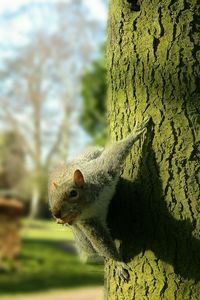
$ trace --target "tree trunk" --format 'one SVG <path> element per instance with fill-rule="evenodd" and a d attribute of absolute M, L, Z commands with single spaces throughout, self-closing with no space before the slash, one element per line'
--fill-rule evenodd
<path fill-rule="evenodd" d="M 38 217 L 39 216 L 40 208 L 40 194 L 39 187 L 36 185 L 35 185 L 32 191 L 32 196 L 30 206 L 30 212 L 29 217 L 32 219 L 34 219 Z"/>
<path fill-rule="evenodd" d="M 140 121 L 147 115 L 152 116 L 152 123 L 143 139 L 135 144 L 131 153 L 125 162 L 121 179 L 110 207 L 108 218 L 109 225 L 114 238 L 120 241 L 119 250 L 130 268 L 130 279 L 128 283 L 121 282 L 115 272 L 112 261 L 105 263 L 107 299 L 123 299 L 150 300 L 165 299 L 169 300 L 178 299 L 182 300 L 199 299 L 200 291 L 200 220 L 199 216 L 200 208 L 198 172 L 199 165 L 198 146 L 200 95 L 200 48 L 199 29 L 200 5 L 198 1 L 190 0 L 142 1 L 140 6 L 134 1 L 110 0 L 110 6 L 108 32 L 108 68 L 109 84 L 108 99 L 109 117 L 111 137 L 113 141 L 121 139 L 133 130 L 136 120 Z"/>

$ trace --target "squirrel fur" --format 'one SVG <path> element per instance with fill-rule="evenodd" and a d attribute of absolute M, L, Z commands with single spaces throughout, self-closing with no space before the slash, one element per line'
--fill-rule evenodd
<path fill-rule="evenodd" d="M 49 176 L 49 200 L 50 208 L 54 217 L 56 218 L 58 223 L 69 225 L 73 232 L 78 249 L 82 257 L 93 257 L 98 254 L 106 259 L 112 259 L 116 265 L 116 269 L 121 279 L 128 281 L 129 276 L 128 267 L 122 260 L 118 252 L 107 227 L 106 220 L 109 204 L 114 194 L 120 175 L 122 164 L 129 153 L 133 145 L 139 138 L 144 131 L 148 123 L 149 119 L 145 119 L 141 125 L 136 125 L 134 132 L 124 139 L 116 142 L 110 146 L 103 149 L 95 148 L 91 148 L 79 156 L 73 161 L 67 164 L 64 164 L 56 168 Z"/>

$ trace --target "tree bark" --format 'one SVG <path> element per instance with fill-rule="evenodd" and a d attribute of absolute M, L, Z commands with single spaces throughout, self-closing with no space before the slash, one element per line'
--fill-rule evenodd
<path fill-rule="evenodd" d="M 108 76 L 109 81 L 108 100 L 108 109 L 111 137 L 112 141 L 121 139 L 133 130 L 136 120 L 140 121 L 147 115 L 152 116 L 152 123 L 142 140 L 135 145 L 124 165 L 121 179 L 109 210 L 108 221 L 111 232 L 114 238 L 120 241 L 119 250 L 130 268 L 130 279 L 128 283 L 120 282 L 114 269 L 113 263 L 109 260 L 105 265 L 106 277 L 106 289 L 107 299 L 123 299 L 150 300 L 165 299 L 169 300 L 178 299 L 182 300 L 199 299 L 200 291 L 200 214 L 199 179 L 198 175 L 199 167 L 199 148 L 200 70 L 200 39 L 199 34 L 200 2 L 193 0 L 140 1 L 140 5 L 135 1 L 111 0 L 109 11 L 108 38 Z"/>

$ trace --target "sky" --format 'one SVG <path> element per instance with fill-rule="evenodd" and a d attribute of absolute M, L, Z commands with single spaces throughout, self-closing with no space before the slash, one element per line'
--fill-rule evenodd
<path fill-rule="evenodd" d="M 71 0 L 61 0 L 63 1 L 55 0 L 0 0 L 0 66 L 7 57 L 12 57 L 15 52 L 15 47 L 20 47 L 27 44 L 30 36 L 29 32 L 34 28 L 32 27 L 38 28 L 47 24 L 47 30 L 51 30 L 56 22 L 49 20 L 48 9 L 45 4 L 49 5 L 54 3 L 61 2 L 67 3 Z M 105 29 L 107 18 L 107 0 L 82 0 L 88 10 L 88 16 L 91 20 L 98 21 L 101 27 Z M 84 148 L 89 139 L 80 127 L 78 130 L 79 134 L 78 139 L 74 141 L 76 146 L 72 145 L 69 157 L 71 158 L 77 154 L 83 148 Z M 98 52 L 99 47 L 105 38 L 105 32 L 101 29 L 96 36 L 94 41 L 95 45 L 94 49 Z M 26 116 L 20 115 L 20 118 L 26 122 Z M 42 13 L 37 13 L 41 6 Z"/>
<path fill-rule="evenodd" d="M 88 0 L 84 0 L 85 4 L 87 5 L 90 10 L 91 14 L 91 17 L 93 17 L 102 21 L 103 22 L 105 22 L 107 18 L 107 10 L 105 4 L 104 6 L 105 1 L 97 0 L 92 0 L 94 1 Z M 1 0 L 0 5 L 0 14 L 7 13 L 5 12 L 10 12 L 14 11 L 18 9 L 23 5 L 25 5 L 31 3 L 46 3 L 47 1 L 47 0 Z M 49 3 L 59 2 L 56 0 L 48 0 Z M 69 2 L 68 0 L 64 0 L 63 2 Z"/>
<path fill-rule="evenodd" d="M 27 35 L 29 31 L 33 26 L 38 27 L 44 23 L 44 19 L 42 14 L 39 14 L 33 10 L 28 11 L 28 7 L 31 5 L 35 5 L 35 7 L 45 5 L 47 2 L 49 6 L 52 3 L 57 3 L 59 0 L 0 0 L 0 40 L 1 50 L 0 48 L 1 58 L 6 57 L 12 54 L 13 49 L 9 46 L 12 44 L 14 46 L 26 44 L 27 40 Z M 107 19 L 107 5 L 105 0 L 83 0 L 83 1 L 88 9 L 90 18 L 97 21 L 104 26 L 105 26 Z M 65 3 L 71 2 L 68 0 L 61 0 Z M 51 26 L 51 19 L 47 27 Z M 96 43 L 102 42 L 97 40 Z M 45 14 L 45 10 L 43 13 Z"/>

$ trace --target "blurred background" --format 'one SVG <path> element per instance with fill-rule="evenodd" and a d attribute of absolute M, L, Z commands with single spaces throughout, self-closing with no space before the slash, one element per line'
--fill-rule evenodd
<path fill-rule="evenodd" d="M 106 81 L 105 48 L 107 13 L 107 0 L 1 0 L 0 5 L 0 299 L 43 299 L 47 293 L 49 299 L 62 299 L 56 297 L 55 291 L 63 290 L 66 298 L 65 289 L 103 285 L 103 266 L 92 264 L 82 265 L 76 254 L 72 235 L 68 228 L 54 223 L 48 207 L 47 186 L 48 174 L 51 169 L 62 162 L 72 159 L 88 145 L 93 144 L 104 145 L 106 141 Z M 97 289 L 98 295 L 92 294 L 91 299 L 100 299 L 101 289 Z M 84 299 L 79 296 L 70 299 Z M 89 293 L 86 299 L 90 299 Z"/>

